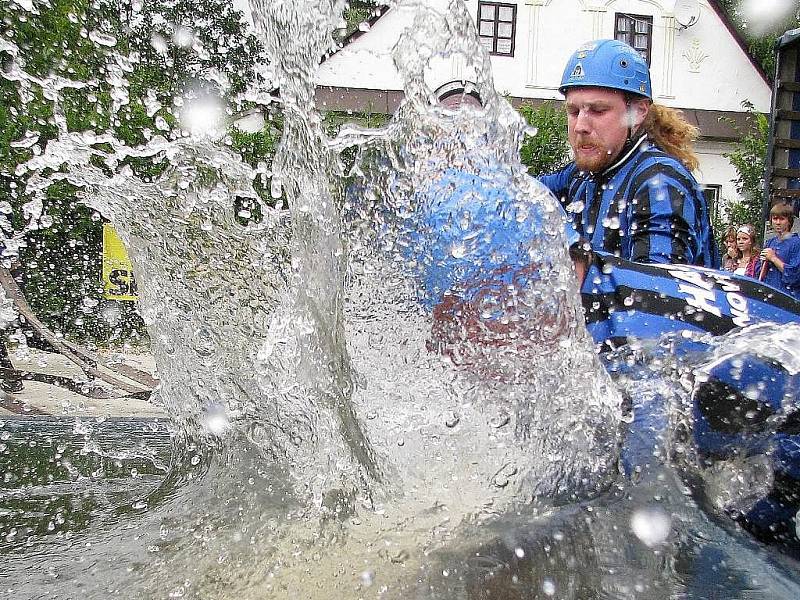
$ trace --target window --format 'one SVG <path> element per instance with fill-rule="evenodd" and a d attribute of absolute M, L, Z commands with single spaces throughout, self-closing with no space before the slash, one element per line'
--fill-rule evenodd
<path fill-rule="evenodd" d="M 721 189 L 721 185 L 717 184 L 703 184 L 701 187 L 707 203 L 709 214 L 713 219 L 717 219 L 720 215 L 718 214 L 719 208 L 719 202 Z"/>
<path fill-rule="evenodd" d="M 615 39 L 625 42 L 637 50 L 649 65 L 651 60 L 652 36 L 652 32 L 653 20 L 652 16 L 635 15 L 623 13 L 616 13 L 615 18 Z"/>
<path fill-rule="evenodd" d="M 490 54 L 504 56 L 513 56 L 516 24 L 516 5 L 494 2 L 478 1 L 478 31 L 481 44 L 489 50 Z"/>

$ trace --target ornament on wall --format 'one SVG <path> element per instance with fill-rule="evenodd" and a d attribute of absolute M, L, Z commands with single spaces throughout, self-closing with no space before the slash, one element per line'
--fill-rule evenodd
<path fill-rule="evenodd" d="M 709 55 L 704 52 L 701 48 L 699 39 L 695 38 L 692 42 L 688 50 L 687 50 L 681 55 L 686 58 L 689 64 L 689 72 L 694 73 L 699 73 L 701 64 Z"/>

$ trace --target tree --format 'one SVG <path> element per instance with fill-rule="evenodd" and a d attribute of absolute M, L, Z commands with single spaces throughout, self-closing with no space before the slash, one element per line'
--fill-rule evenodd
<path fill-rule="evenodd" d="M 735 143 L 733 151 L 725 155 L 736 169 L 737 175 L 735 183 L 742 200 L 728 204 L 728 225 L 737 226 L 744 223 L 754 224 L 760 235 L 760 227 L 764 189 L 764 178 L 766 170 L 766 160 L 769 126 L 766 116 L 756 110 L 750 102 L 743 102 L 743 108 L 748 112 L 747 125 L 739 129 L 733 121 L 728 122 L 737 130 L 740 139 Z"/>
<path fill-rule="evenodd" d="M 776 9 L 776 13 L 772 15 L 763 15 L 758 19 L 752 14 L 751 7 L 764 8 L 753 2 L 745 2 L 741 0 L 717 0 L 746 41 L 751 54 L 758 60 L 768 77 L 774 77 L 775 69 L 775 44 L 778 38 L 786 31 L 800 27 L 800 8 L 787 2 L 784 9 Z"/>
<path fill-rule="evenodd" d="M 236 11 L 224 0 L 173 0 L 146 4 L 135 0 L 36 0 L 30 12 L 7 2 L 0 9 L 0 32 L 10 49 L 0 52 L 0 62 L 8 74 L 14 64 L 30 77 L 45 80 L 60 77 L 77 83 L 60 90 L 57 105 L 36 81 L 22 83 L 0 73 L 0 188 L 14 209 L 12 222 L 5 223 L 5 230 L 24 228 L 21 206 L 31 199 L 23 193 L 29 174 L 18 171 L 18 166 L 31 158 L 62 131 L 109 133 L 128 146 L 141 145 L 156 133 L 173 139 L 181 134 L 180 114 L 182 99 L 208 94 L 219 96 L 229 114 L 249 108 L 243 92 L 259 81 L 259 65 L 266 63 L 261 48 Z M 143 330 L 132 305 L 122 304 L 123 318 L 112 328 L 102 317 L 102 299 L 99 281 L 102 218 L 81 204 L 78 190 L 62 181 L 48 189 L 40 228 L 28 231 L 21 257 L 25 275 L 25 293 L 38 315 L 56 330 L 72 337 L 102 339 Z M 278 117 L 257 133 L 230 132 L 230 143 L 252 165 L 271 160 L 281 121 Z M 128 163 L 142 179 L 153 178 L 163 169 L 163 165 L 144 159 L 127 159 Z"/>
<path fill-rule="evenodd" d="M 556 170 L 570 162 L 570 149 L 567 137 L 567 129 L 566 112 L 555 107 L 549 100 L 536 108 L 529 104 L 522 105 L 519 109 L 520 114 L 526 119 L 527 123 L 536 129 L 536 135 L 526 137 L 520 150 L 521 161 L 527 166 L 530 174 L 536 176 Z"/>

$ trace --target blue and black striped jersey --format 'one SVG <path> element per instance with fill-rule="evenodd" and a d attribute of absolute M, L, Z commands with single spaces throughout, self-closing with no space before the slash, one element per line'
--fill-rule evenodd
<path fill-rule="evenodd" d="M 609 252 L 627 260 L 650 263 L 692 264 L 714 268 L 719 265 L 718 251 L 714 242 L 706 199 L 698 183 L 687 169 L 675 158 L 650 143 L 645 133 L 627 146 L 618 160 L 599 174 L 579 171 L 574 163 L 553 174 L 543 176 L 539 179 L 553 192 L 573 218 L 577 232 L 589 241 L 594 250 Z"/>

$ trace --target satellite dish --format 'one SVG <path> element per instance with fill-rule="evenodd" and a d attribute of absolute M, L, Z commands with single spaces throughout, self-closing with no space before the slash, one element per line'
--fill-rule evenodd
<path fill-rule="evenodd" d="M 700 15 L 700 9 L 699 0 L 676 0 L 674 11 L 674 17 L 677 23 L 684 29 L 688 28 L 697 23 Z"/>

